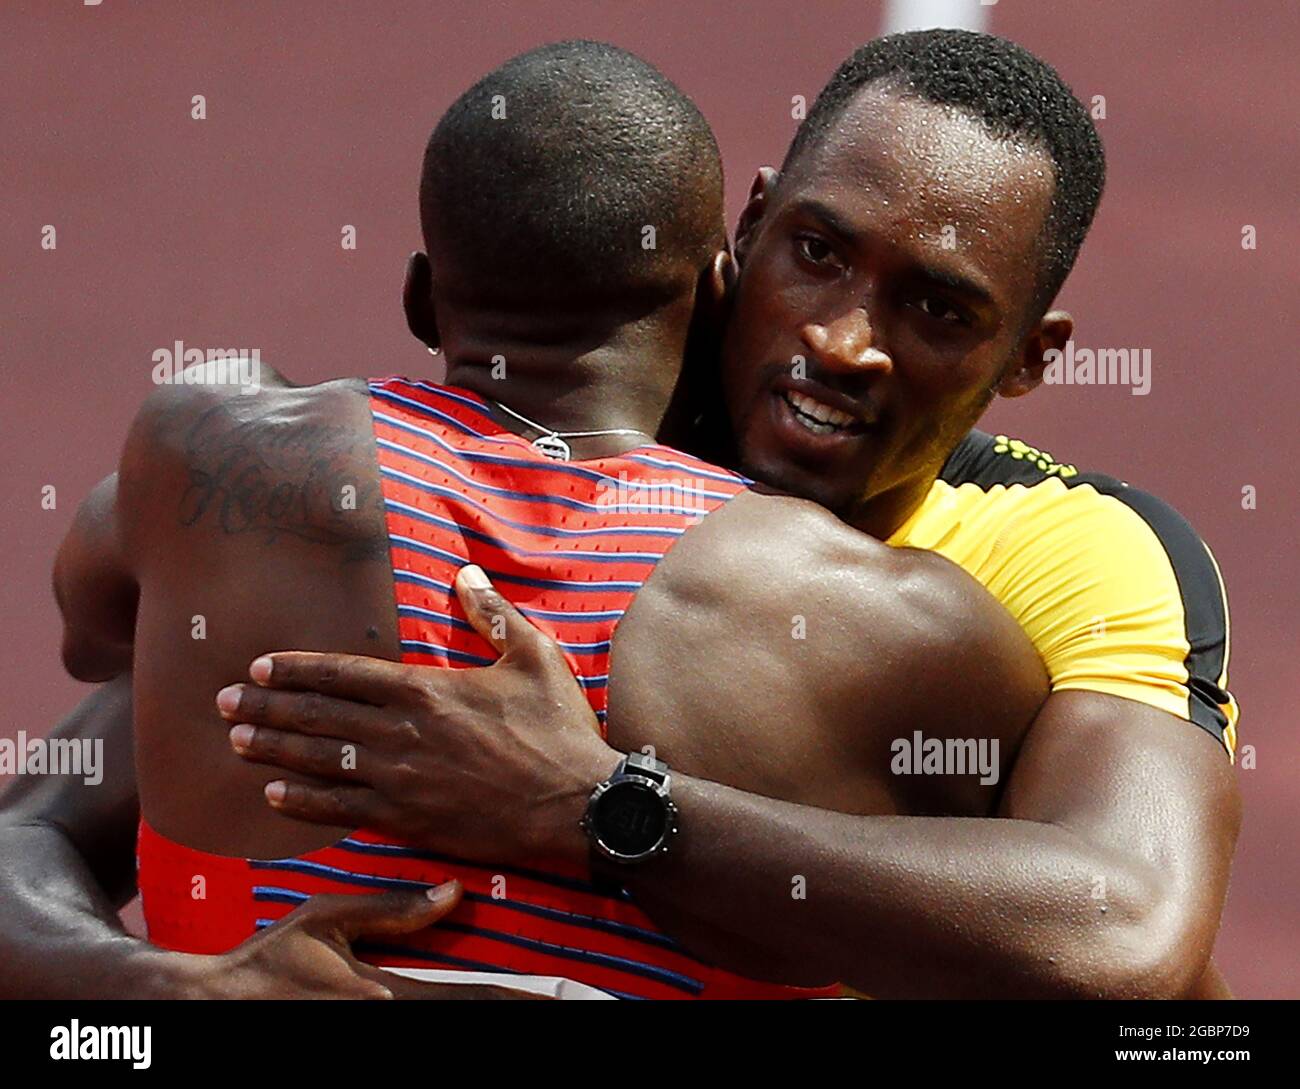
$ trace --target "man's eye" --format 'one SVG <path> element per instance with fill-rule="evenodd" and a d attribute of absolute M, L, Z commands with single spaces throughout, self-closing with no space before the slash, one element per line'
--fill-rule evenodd
<path fill-rule="evenodd" d="M 915 305 L 929 316 L 948 324 L 964 324 L 966 319 L 963 314 L 941 298 L 931 297 L 924 297 L 917 300 Z"/>
<path fill-rule="evenodd" d="M 831 246 L 822 239 L 809 235 L 801 235 L 796 238 L 796 248 L 801 257 L 813 264 L 832 266 L 837 268 L 842 266 L 835 256 Z"/>

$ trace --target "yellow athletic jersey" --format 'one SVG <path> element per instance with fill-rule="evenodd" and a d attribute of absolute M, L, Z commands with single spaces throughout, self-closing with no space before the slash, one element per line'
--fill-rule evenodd
<path fill-rule="evenodd" d="M 1229 645 L 1228 611 L 1221 575 L 1208 549 L 1181 515 L 1158 499 L 1105 475 L 1081 472 L 1018 440 L 973 431 L 954 452 L 921 507 L 888 540 L 889 545 L 931 549 L 961 566 L 996 596 L 1028 634 L 1047 667 L 1053 691 L 1090 690 L 1129 698 L 1174 714 L 1212 733 L 1233 757 L 1239 708 L 1226 688 Z"/>

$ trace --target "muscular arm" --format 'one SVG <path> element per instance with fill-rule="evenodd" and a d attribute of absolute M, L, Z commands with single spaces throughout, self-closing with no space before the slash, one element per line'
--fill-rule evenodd
<path fill-rule="evenodd" d="M 1050 696 L 1029 730 L 993 818 L 854 815 L 781 801 L 685 774 L 690 764 L 676 765 L 673 790 L 683 829 L 667 855 L 641 867 L 612 870 L 662 928 L 699 955 L 747 975 L 810 986 L 840 981 L 879 997 L 1224 997 L 1222 982 L 1207 964 L 1225 894 L 1240 809 L 1231 767 L 1218 742 L 1186 721 L 1120 697 L 1069 691 Z M 378 742 L 402 729 L 405 740 L 390 757 L 396 770 L 363 789 L 294 789 L 279 808 L 304 819 L 400 829 L 438 849 L 538 852 L 587 857 L 576 821 L 592 785 L 609 774 L 618 756 L 595 736 L 585 699 L 555 646 L 514 613 L 497 645 L 504 658 L 487 670 L 431 671 L 343 655 L 278 654 L 268 684 L 297 691 L 254 690 L 229 717 L 262 724 L 247 757 L 294 768 L 324 767 L 338 742 L 283 732 L 296 721 L 310 721 L 308 732 Z M 470 620 L 485 633 L 508 609 L 494 593 L 462 595 Z M 482 834 L 467 841 L 466 824 Z"/>
<path fill-rule="evenodd" d="M 138 808 L 132 759 L 130 675 L 98 688 L 55 728 L 51 737 L 99 740 L 103 743 L 103 777 L 97 785 L 85 785 L 80 777 L 18 776 L 0 801 L 0 964 L 0 997 L 120 997 L 125 993 L 149 994 L 162 953 L 125 933 L 116 912 L 134 893 L 134 849 Z"/>
<path fill-rule="evenodd" d="M 840 981 L 876 996 L 1185 996 L 1202 987 L 1225 893 L 1240 809 L 1230 763 L 1213 737 L 1185 721 L 1137 702 L 1088 691 L 1053 694 L 1032 719 L 993 818 L 864 816 L 789 802 L 719 784 L 726 772 L 669 751 L 683 831 L 665 858 L 614 873 L 661 926 L 694 952 L 746 974 L 805 986 Z M 281 728 L 310 719 L 312 732 L 366 741 L 352 699 L 365 702 L 364 715 L 420 730 L 393 759 L 398 769 L 419 769 L 422 792 L 400 777 L 363 791 L 293 791 L 284 811 L 319 822 L 415 827 L 434 849 L 465 849 L 464 826 L 479 820 L 484 852 L 544 850 L 586 858 L 576 821 L 592 785 L 609 772 L 618 756 L 591 734 L 590 712 L 560 653 L 492 591 L 462 592 L 467 615 L 504 656 L 487 670 L 428 671 L 340 656 L 278 655 L 268 684 L 325 693 L 299 708 L 295 694 L 260 692 L 230 712 L 232 719 Z M 996 613 L 962 629 L 928 622 L 954 613 L 920 596 L 910 596 L 902 658 L 925 663 L 894 709 L 901 735 L 922 715 L 929 736 L 956 714 L 968 738 L 993 732 L 987 713 L 1002 714 L 1017 682 L 991 629 L 1012 620 Z M 845 634 L 822 645 L 851 650 L 815 689 L 820 700 L 839 676 L 858 703 L 899 695 L 857 672 L 854 662 L 888 656 L 890 648 Z M 313 743 L 270 729 L 243 753 L 253 759 L 311 770 L 330 758 L 308 759 Z M 749 571 L 781 570 L 780 583 L 754 575 L 769 599 L 810 565 L 735 563 L 722 582 L 731 587 Z M 624 686 L 620 700 L 646 699 L 641 720 L 654 722 L 653 691 L 679 695 L 691 681 L 689 662 L 650 675 L 674 679 L 642 696 Z M 876 595 L 847 585 L 852 601 L 897 607 L 882 583 Z M 740 744 L 720 744 L 720 757 L 737 766 L 752 755 Z M 756 596 L 741 632 L 764 624 Z M 508 616 L 505 639 L 490 634 L 499 615 Z M 501 797 L 485 805 L 484 785 L 500 784 Z M 703 698 L 702 706 L 734 718 L 734 710 Z M 676 627 L 667 645 L 680 648 L 685 634 Z M 818 586 L 825 586 L 824 565 L 812 565 Z M 808 625 L 810 643 L 824 628 Z M 784 602 L 770 616 L 789 617 Z"/>
<path fill-rule="evenodd" d="M 49 735 L 103 746 L 101 781 L 90 786 L 77 776 L 19 776 L 0 801 L 0 960 L 8 969 L 0 978 L 0 992 L 6 997 L 119 997 L 125 992 L 150 995 L 162 953 L 127 934 L 116 913 L 135 893 L 134 847 L 139 813 L 132 743 L 131 663 L 137 587 L 122 558 L 117 511 L 117 473 L 103 480 L 80 506 L 55 562 L 53 587 L 64 620 L 63 659 L 68 672 L 85 681 L 112 680 L 89 695 Z"/>
<path fill-rule="evenodd" d="M 102 746 L 103 774 L 93 786 L 74 776 L 19 776 L 0 801 L 0 959 L 8 967 L 0 984 L 6 997 L 120 997 L 123 993 L 150 994 L 163 953 L 128 935 L 116 914 L 135 892 L 134 850 L 139 811 L 133 755 L 131 672 L 138 587 L 124 560 L 117 506 L 118 474 L 103 480 L 81 504 L 56 559 L 52 584 L 64 622 L 62 657 L 70 674 L 85 681 L 109 681 L 88 696 L 49 735 Z"/>
<path fill-rule="evenodd" d="M 135 891 L 134 844 L 139 811 L 132 758 L 130 676 L 123 677 L 96 690 L 50 734 L 54 737 L 104 741 L 103 779 L 91 787 L 77 777 L 19 776 L 0 799 L 0 987 L 0 998 L 74 999 L 133 998 L 529 998 L 533 995 L 490 986 L 426 984 L 396 979 L 355 960 L 348 944 L 357 937 L 389 938 L 429 926 L 459 903 L 460 891 L 453 883 L 439 887 L 433 896 L 409 892 L 364 896 L 316 896 L 275 924 L 224 955 L 208 956 L 169 952 L 128 935 L 116 913 Z"/>
<path fill-rule="evenodd" d="M 864 737 L 856 759 L 878 769 L 890 759 L 881 739 L 908 735 L 1016 738 L 1028 726 L 990 818 L 945 815 L 982 812 L 979 804 L 938 809 L 909 795 L 919 780 L 891 775 L 901 811 L 935 816 L 866 816 L 851 804 L 798 806 L 763 796 L 778 793 L 735 777 L 744 761 L 733 754 L 712 765 L 665 757 L 688 776 L 677 787 L 683 832 L 666 857 L 624 875 L 642 907 L 676 938 L 746 974 L 779 974 L 784 982 L 842 982 L 876 996 L 1166 996 L 1187 994 L 1206 969 L 1223 903 L 1238 820 L 1238 802 L 1229 762 L 1216 739 L 1192 724 L 1136 701 L 1090 692 L 1046 692 L 1030 642 L 1003 608 L 964 574 L 934 555 L 883 549 L 854 535 L 811 565 L 787 559 L 779 586 L 750 574 L 763 568 L 747 561 L 727 566 L 724 611 L 745 621 L 713 625 L 727 644 L 770 643 L 777 621 L 794 610 L 839 618 L 842 628 L 826 639 L 825 623 L 808 624 L 805 679 L 844 738 Z M 673 693 L 689 686 L 705 651 L 687 646 L 694 657 L 657 662 L 642 676 L 674 676 Z M 779 556 L 783 538 L 774 531 L 766 541 L 753 532 L 737 547 Z M 707 688 L 695 688 L 677 712 L 708 705 Z M 620 690 L 625 713 L 642 694 L 635 684 Z M 731 934 L 761 951 L 754 955 L 718 934 Z M 807 525 L 797 539 L 812 540 L 817 527 Z"/>
<path fill-rule="evenodd" d="M 116 915 L 135 890 L 135 841 L 140 808 L 133 752 L 132 661 L 138 588 L 132 562 L 147 546 L 127 531 L 141 524 L 141 498 L 155 485 L 157 459 L 151 457 L 152 434 L 173 398 L 167 391 L 152 396 L 134 423 L 118 473 L 103 481 L 81 506 L 56 561 L 54 588 L 64 620 L 63 659 L 70 673 L 84 680 L 116 678 L 88 697 L 50 736 L 103 744 L 102 780 L 92 787 L 73 777 L 22 776 L 0 798 L 0 971 L 0 997 L 81 998 L 122 997 L 515 997 L 492 988 L 399 982 L 353 958 L 349 941 L 358 937 L 392 937 L 429 926 L 459 902 L 459 886 L 370 897 L 318 896 L 225 954 L 210 956 L 168 952 L 128 935 Z M 190 400 L 207 394 L 182 391 Z"/>
<path fill-rule="evenodd" d="M 114 473 L 99 484 L 79 507 L 72 526 L 58 550 L 53 577 L 53 588 L 64 622 L 62 653 L 65 666 L 72 675 L 83 681 L 105 681 L 131 669 L 138 587 L 124 560 L 118 513 L 118 474 Z"/>
<path fill-rule="evenodd" d="M 700 780 L 680 779 L 673 790 L 684 817 L 680 848 L 652 866 L 624 876 L 641 904 L 664 925 L 688 925 L 692 915 L 783 951 L 785 960 L 807 965 L 797 982 L 815 983 L 837 978 L 873 996 L 1176 997 L 1189 994 L 1206 970 L 1223 901 L 1240 807 L 1228 760 L 1210 736 L 1171 715 L 1116 697 L 1076 692 L 1053 695 L 1041 712 L 1017 761 L 997 819 L 856 817 L 782 803 Z M 806 877 L 807 899 L 791 898 L 791 875 Z"/>
<path fill-rule="evenodd" d="M 76 777 L 24 776 L 15 779 L 0 802 L 0 961 L 8 966 L 0 981 L 5 997 L 112 997 L 159 994 L 166 954 L 128 935 L 116 913 L 135 893 L 135 847 L 139 810 L 134 760 L 131 668 L 139 588 L 127 559 L 129 552 L 119 505 L 119 473 L 111 474 L 82 503 L 56 557 L 52 583 L 64 624 L 62 655 L 68 672 L 84 681 L 109 681 L 91 694 L 49 734 L 51 738 L 84 739 L 103 746 L 103 775 L 93 787 Z M 123 459 L 123 468 L 135 471 L 148 461 L 146 434 L 169 392 L 156 393 L 137 417 Z"/>

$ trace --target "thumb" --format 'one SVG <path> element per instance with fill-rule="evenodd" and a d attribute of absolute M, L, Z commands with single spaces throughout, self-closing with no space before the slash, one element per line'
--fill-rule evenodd
<path fill-rule="evenodd" d="M 460 568 L 455 579 L 455 588 L 470 625 L 501 654 L 511 649 L 519 650 L 527 646 L 534 646 L 545 637 L 508 601 L 495 589 L 482 568 L 471 564 Z"/>
<path fill-rule="evenodd" d="M 432 925 L 452 911 L 461 901 L 463 889 L 459 881 L 451 880 L 422 892 L 391 892 L 379 894 L 317 896 L 308 901 L 309 917 L 303 921 L 303 928 L 348 944 L 359 938 L 400 936 L 420 930 Z"/>

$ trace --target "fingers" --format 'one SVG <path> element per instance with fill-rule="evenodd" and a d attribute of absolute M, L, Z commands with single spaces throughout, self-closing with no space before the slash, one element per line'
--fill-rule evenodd
<path fill-rule="evenodd" d="M 398 701 L 412 692 L 411 676 L 414 668 L 382 659 L 345 654 L 286 651 L 261 656 L 250 665 L 250 675 L 257 684 L 271 688 L 315 691 L 323 695 L 380 706 Z"/>
<path fill-rule="evenodd" d="M 501 654 L 510 649 L 518 650 L 541 643 L 545 637 L 508 601 L 494 588 L 481 568 L 471 564 L 459 569 L 455 581 L 457 595 L 471 626 Z"/>
<path fill-rule="evenodd" d="M 285 816 L 314 823 L 355 828 L 366 827 L 382 830 L 388 826 L 389 807 L 376 791 L 365 785 L 340 784 L 317 786 L 277 779 L 268 783 L 264 791 L 266 799 L 273 809 Z"/>
<path fill-rule="evenodd" d="M 347 944 L 361 938 L 392 937 L 411 933 L 432 925 L 454 909 L 460 902 L 463 890 L 459 882 L 452 880 L 424 891 L 347 895 L 319 895 L 313 897 L 299 909 L 298 925 L 308 932 Z"/>
<path fill-rule="evenodd" d="M 248 762 L 271 765 L 324 780 L 367 781 L 362 774 L 363 746 L 352 742 L 303 737 L 297 734 L 240 723 L 232 728 L 229 736 L 234 751 Z"/>
<path fill-rule="evenodd" d="M 344 740 L 373 742 L 384 734 L 382 713 L 371 705 L 321 695 L 315 692 L 279 691 L 254 685 L 237 684 L 223 689 L 217 695 L 218 712 L 229 722 L 244 723 L 313 736 L 339 738 Z"/>

